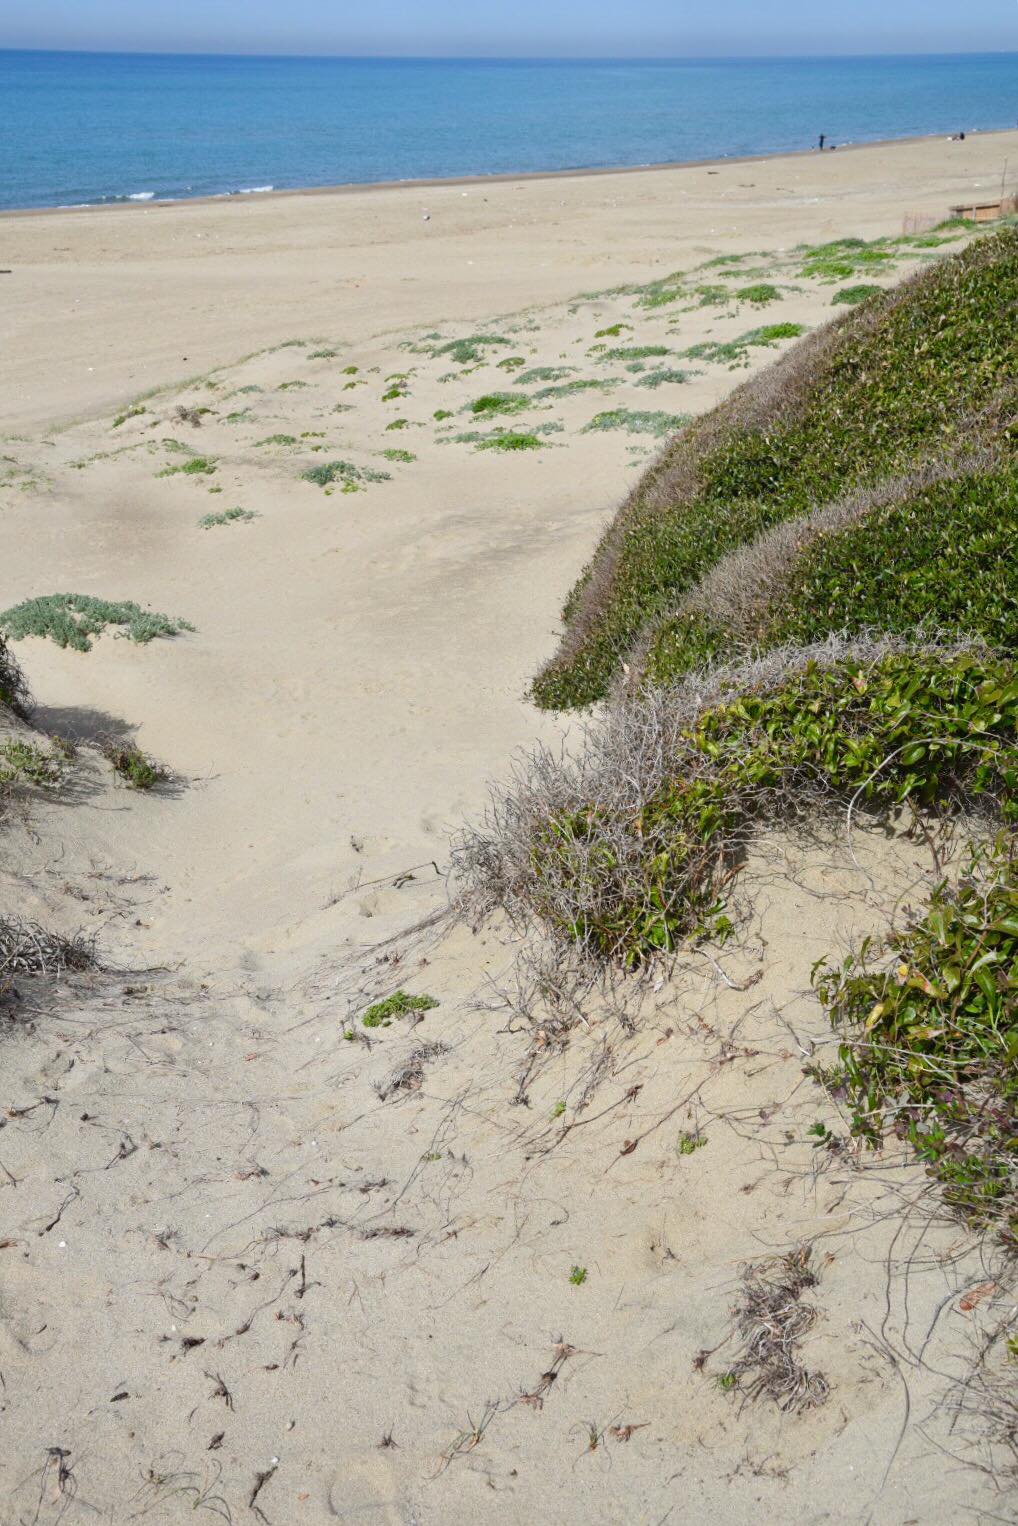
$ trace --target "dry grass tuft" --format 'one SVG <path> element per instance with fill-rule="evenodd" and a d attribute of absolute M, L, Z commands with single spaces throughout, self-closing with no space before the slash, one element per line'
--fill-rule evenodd
<path fill-rule="evenodd" d="M 805 1245 L 782 1256 L 746 1266 L 740 1298 L 734 1311 L 734 1334 L 741 1346 L 721 1381 L 723 1387 L 734 1387 L 747 1402 L 767 1398 L 785 1412 L 800 1412 L 823 1405 L 829 1394 L 829 1384 L 821 1372 L 810 1372 L 800 1361 L 800 1347 L 819 1317 L 815 1304 L 803 1301 L 803 1295 L 817 1286 L 819 1279 L 812 1267 L 812 1249 Z"/>

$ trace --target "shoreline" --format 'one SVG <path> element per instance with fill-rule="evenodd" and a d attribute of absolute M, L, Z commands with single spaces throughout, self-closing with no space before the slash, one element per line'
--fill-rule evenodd
<path fill-rule="evenodd" d="M 653 161 L 648 163 L 478 174 L 360 182 L 356 181 L 266 190 L 253 189 L 212 193 L 199 196 L 141 198 L 56 205 L 43 207 L 0 209 L 0 219 L 46 217 L 54 214 L 162 210 L 178 207 L 220 206 L 233 203 L 263 202 L 300 197 L 348 196 L 358 193 L 408 191 L 597 178 L 758 164 L 787 159 L 813 159 L 822 153 L 816 146 L 799 149 L 781 149 L 746 155 L 724 155 L 698 159 Z M 842 155 L 862 151 L 955 141 L 942 133 L 926 133 L 845 143 L 822 151 Z M 1013 127 L 966 130 L 966 139 L 985 141 L 995 136 L 1013 133 Z"/>

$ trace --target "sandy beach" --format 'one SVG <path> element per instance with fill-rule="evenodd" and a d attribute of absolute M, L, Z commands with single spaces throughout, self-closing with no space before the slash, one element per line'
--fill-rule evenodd
<path fill-rule="evenodd" d="M 680 420 L 710 407 L 804 332 L 838 315 L 840 281 L 804 271 L 803 245 L 894 239 L 966 200 L 994 198 L 1018 132 L 709 166 L 0 216 L 2 608 L 58 591 L 137 601 L 194 628 L 142 646 L 104 634 L 84 653 L 32 636 L 15 643 L 46 733 L 129 736 L 171 768 L 178 785 L 148 797 L 126 791 L 83 749 L 71 799 L 47 799 L 5 824 L 2 901 L 65 932 L 93 933 L 111 970 L 30 997 L 16 1033 L 2 1038 L 6 1112 L 0 1137 L 0 1522 L 192 1520 L 420 1522 L 956 1522 L 996 1506 L 990 1481 L 956 1462 L 969 1443 L 950 1429 L 933 1369 L 954 1374 L 979 1330 L 958 1299 L 986 1270 L 955 1226 L 909 1218 L 925 1178 L 894 1152 L 856 1167 L 814 1151 L 806 1131 L 824 1112 L 802 1069 L 833 1042 L 808 983 L 812 961 L 885 924 L 935 870 L 919 844 L 867 835 L 808 853 L 769 841 L 747 875 L 747 935 L 719 969 L 699 954 L 625 1011 L 592 1005 L 570 1043 L 533 1062 L 512 932 L 434 922 L 446 905 L 450 839 L 523 747 L 570 737 L 579 723 L 538 714 L 525 687 L 554 644 L 562 601 L 616 506 Z M 724 1340 L 743 1266 L 806 1244 L 817 1274 L 808 1363 L 825 1374 L 831 1401 L 800 1415 L 732 1406 L 706 1353 Z M 888 285 L 951 249 L 897 242 L 855 280 Z M 435 997 L 433 1010 L 366 1032 L 363 1008 L 399 987 Z M 659 283 L 683 271 L 681 301 Z"/>

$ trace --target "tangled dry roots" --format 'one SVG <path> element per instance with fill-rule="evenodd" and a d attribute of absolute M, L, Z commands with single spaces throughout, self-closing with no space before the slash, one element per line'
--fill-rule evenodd
<path fill-rule="evenodd" d="M 96 964 L 94 940 L 79 934 L 69 939 L 48 930 L 36 923 L 14 918 L 0 918 L 0 984 L 16 975 L 57 975 L 94 968 Z"/>
<path fill-rule="evenodd" d="M 822 1373 L 808 1371 L 799 1360 L 800 1344 L 816 1322 L 819 1312 L 814 1304 L 801 1301 L 804 1293 L 816 1286 L 819 1279 L 811 1266 L 812 1250 L 806 1245 L 775 1259 L 747 1266 L 741 1295 L 735 1310 L 735 1333 L 741 1344 L 738 1354 L 728 1369 L 747 1401 L 767 1397 L 783 1411 L 802 1411 L 824 1404 L 830 1387 Z"/>

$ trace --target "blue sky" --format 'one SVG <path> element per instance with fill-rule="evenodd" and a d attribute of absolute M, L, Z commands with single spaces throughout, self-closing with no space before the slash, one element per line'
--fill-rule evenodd
<path fill-rule="evenodd" d="M 273 53 L 510 56 L 654 56 L 1018 50 L 1018 0 L 737 0 L 706 6 L 702 0 L 519 0 L 496 6 L 471 0 L 281 0 L 52 0 L 10 1 L 0 19 L 0 47 Z"/>

